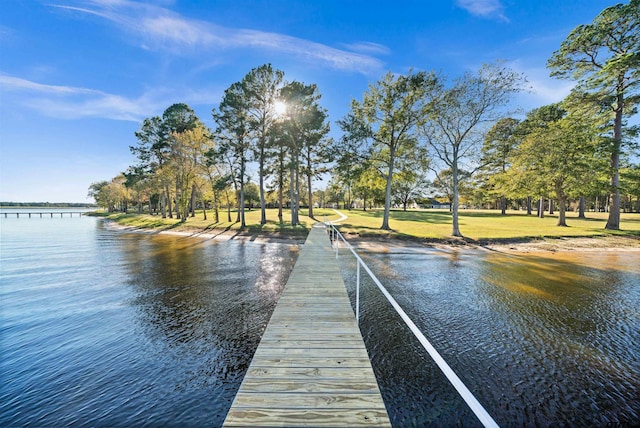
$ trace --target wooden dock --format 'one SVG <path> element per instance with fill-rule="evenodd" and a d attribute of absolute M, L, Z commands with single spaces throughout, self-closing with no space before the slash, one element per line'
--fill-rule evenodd
<path fill-rule="evenodd" d="M 37 211 L 39 212 L 4 212 L 0 214 L 4 214 L 4 218 L 8 218 L 9 215 L 13 216 L 14 214 L 18 219 L 21 216 L 25 216 L 29 218 L 39 216 L 39 218 L 43 218 L 43 216 L 49 216 L 53 219 L 54 215 L 62 217 L 65 215 L 70 215 L 68 216 L 73 218 L 74 214 L 78 214 L 78 218 L 83 216 L 85 212 L 83 211 L 69 211 L 43 212 Z"/>
<path fill-rule="evenodd" d="M 224 423 L 223 427 L 391 427 L 390 423 L 346 290 L 325 226 L 317 223 L 311 230 L 264 334 Z"/>

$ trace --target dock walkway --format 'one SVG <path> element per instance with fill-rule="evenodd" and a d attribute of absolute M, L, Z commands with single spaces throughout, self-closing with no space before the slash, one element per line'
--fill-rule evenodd
<path fill-rule="evenodd" d="M 390 427 L 390 423 L 346 290 L 326 229 L 322 224 L 317 224 L 311 230 L 296 263 L 224 423 L 223 427 L 347 427 Z"/>

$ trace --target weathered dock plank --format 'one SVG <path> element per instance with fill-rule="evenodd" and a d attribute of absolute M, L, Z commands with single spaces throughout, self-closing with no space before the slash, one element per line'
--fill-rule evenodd
<path fill-rule="evenodd" d="M 390 427 L 389 419 L 360 333 L 324 226 L 318 225 L 311 230 L 269 323 L 251 364 L 224 422 L 224 427 L 346 427 Z"/>

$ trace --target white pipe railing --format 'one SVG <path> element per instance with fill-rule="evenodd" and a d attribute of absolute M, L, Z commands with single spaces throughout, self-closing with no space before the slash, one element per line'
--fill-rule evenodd
<path fill-rule="evenodd" d="M 359 325 L 360 285 L 360 267 L 361 265 L 402 319 L 432 358 L 437 365 L 479 420 L 486 427 L 499 427 L 494 420 L 470 391 L 426 338 L 397 302 L 386 289 L 333 224 L 326 222 L 324 223 L 331 227 L 331 240 L 332 244 L 335 248 L 337 259 L 339 254 L 338 253 L 339 243 L 337 239 L 340 238 L 355 257 L 357 261 L 356 276 L 356 319 Z"/>

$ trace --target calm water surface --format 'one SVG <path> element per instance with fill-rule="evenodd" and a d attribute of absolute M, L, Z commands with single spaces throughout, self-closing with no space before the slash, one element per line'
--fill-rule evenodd
<path fill-rule="evenodd" d="M 106 229 L 101 221 L 91 218 L 0 218 L 1 237 L 0 290 L 0 426 L 218 426 L 222 423 L 297 256 L 297 248 L 288 245 L 233 242 L 222 243 L 201 239 L 123 233 Z"/>
<path fill-rule="evenodd" d="M 590 253 L 544 256 L 532 254 L 522 256 L 466 250 L 450 252 L 427 250 L 420 253 L 364 254 L 364 259 L 443 357 L 501 426 L 640 426 L 640 253 Z M 394 426 L 479 426 L 474 416 L 374 285 L 368 282 L 362 291 L 361 326 L 384 397 Z M 340 260 L 347 284 L 353 295 L 354 259 L 345 255 Z"/>

